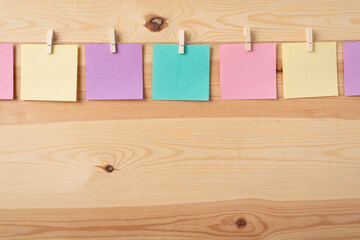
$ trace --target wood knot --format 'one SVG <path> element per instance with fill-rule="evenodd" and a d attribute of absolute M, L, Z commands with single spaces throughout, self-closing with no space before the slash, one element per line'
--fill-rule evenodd
<path fill-rule="evenodd" d="M 246 219 L 242 218 L 238 219 L 235 223 L 235 225 L 239 228 L 244 228 L 247 224 L 247 223 Z"/>
<path fill-rule="evenodd" d="M 158 32 L 162 30 L 168 26 L 168 23 L 165 21 L 167 20 L 166 18 L 155 15 L 151 15 L 147 17 L 146 22 L 144 26 L 150 30 L 150 31 L 154 32 Z"/>
<path fill-rule="evenodd" d="M 107 165 L 105 168 L 105 170 L 109 173 L 113 172 L 114 168 L 112 165 Z"/>

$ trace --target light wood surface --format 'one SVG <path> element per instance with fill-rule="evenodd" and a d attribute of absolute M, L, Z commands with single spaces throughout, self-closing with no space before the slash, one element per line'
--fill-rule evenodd
<path fill-rule="evenodd" d="M 57 1 L 0 0 L 0 42 L 15 42 L 16 99 L 12 101 L 0 101 L 0 239 L 338 239 L 360 239 L 360 97 L 343 97 L 343 55 L 342 40 L 360 40 L 360 1 L 312 1 L 241 1 L 193 0 L 123 1 L 119 0 Z M 145 101 L 85 101 L 85 74 L 84 43 L 109 42 L 109 28 L 116 28 L 119 42 L 144 42 L 144 79 Z M 152 69 L 152 44 L 157 42 L 176 43 L 179 29 L 186 29 L 187 43 L 211 44 L 211 102 L 151 101 Z M 79 44 L 79 72 L 78 99 L 77 103 L 20 101 L 20 44 L 28 42 L 45 43 L 48 29 L 55 29 L 55 44 Z M 251 26 L 253 42 L 277 42 L 277 75 L 279 100 L 220 101 L 219 96 L 219 43 L 243 42 L 243 26 Z M 305 27 L 313 27 L 315 41 L 338 41 L 339 97 L 283 100 L 282 95 L 282 75 L 281 42 L 306 41 Z"/>
<path fill-rule="evenodd" d="M 3 210 L 0 219 L 3 239 L 137 239 L 176 239 L 180 240 L 197 239 L 235 239 L 239 240 L 256 239 L 301 239 L 305 240 L 322 239 L 358 239 L 360 224 L 360 206 L 357 200 L 298 201 L 282 202 L 250 199 L 248 200 L 224 201 L 220 202 L 136 207 L 100 208 L 78 209 Z"/>

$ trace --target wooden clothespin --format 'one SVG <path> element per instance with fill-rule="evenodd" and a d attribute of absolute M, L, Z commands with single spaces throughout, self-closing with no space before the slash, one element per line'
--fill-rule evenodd
<path fill-rule="evenodd" d="M 313 35 L 312 28 L 306 28 L 306 32 L 307 44 L 307 50 L 308 52 L 312 52 L 313 50 Z"/>
<path fill-rule="evenodd" d="M 111 53 L 115 53 L 117 52 L 116 45 L 116 40 L 115 29 L 110 29 L 109 34 L 110 32 L 110 47 Z"/>
<path fill-rule="evenodd" d="M 54 30 L 48 30 L 47 37 L 47 52 L 48 54 L 52 54 L 53 48 L 53 42 Z"/>
<path fill-rule="evenodd" d="M 252 50 L 251 47 L 251 35 L 250 28 L 245 27 L 244 30 L 244 37 L 245 47 L 246 51 L 250 51 Z"/>
<path fill-rule="evenodd" d="M 185 31 L 183 30 L 179 30 L 179 54 L 184 54 L 185 52 Z"/>

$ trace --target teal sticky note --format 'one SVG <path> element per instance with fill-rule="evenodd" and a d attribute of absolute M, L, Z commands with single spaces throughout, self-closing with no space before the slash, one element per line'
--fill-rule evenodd
<path fill-rule="evenodd" d="M 209 101 L 209 76 L 210 54 L 210 45 L 185 45 L 185 54 L 179 54 L 179 45 L 153 45 L 153 81 L 152 100 L 179 100 L 202 101 Z"/>

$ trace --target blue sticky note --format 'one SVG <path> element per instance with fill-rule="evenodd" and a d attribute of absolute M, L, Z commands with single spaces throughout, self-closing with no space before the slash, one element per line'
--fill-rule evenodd
<path fill-rule="evenodd" d="M 185 45 L 185 54 L 179 54 L 179 45 L 153 45 L 153 81 L 152 100 L 179 100 L 202 101 L 209 101 L 209 76 L 210 54 L 210 45 Z"/>

